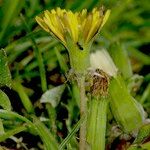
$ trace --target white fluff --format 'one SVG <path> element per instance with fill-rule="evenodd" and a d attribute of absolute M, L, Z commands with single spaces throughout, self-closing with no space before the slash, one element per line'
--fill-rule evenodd
<path fill-rule="evenodd" d="M 98 68 L 102 70 L 108 74 L 108 75 L 112 76 L 116 76 L 118 70 L 115 65 L 113 61 L 108 52 L 104 49 L 100 50 L 95 51 L 97 52 L 91 53 L 90 57 L 90 61 L 92 69 L 94 69 Z"/>

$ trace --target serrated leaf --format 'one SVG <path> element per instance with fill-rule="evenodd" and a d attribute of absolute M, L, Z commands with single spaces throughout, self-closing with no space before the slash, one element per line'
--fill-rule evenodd
<path fill-rule="evenodd" d="M 6 84 L 6 86 L 10 87 L 11 83 L 11 77 L 8 65 L 7 58 L 5 51 L 3 50 L 4 49 L 0 50 L 0 87 L 5 86 Z"/>
<path fill-rule="evenodd" d="M 63 85 L 58 86 L 47 91 L 43 94 L 40 100 L 41 103 L 49 103 L 54 107 L 56 107 L 59 103 L 63 92 L 64 92 L 65 87 L 64 83 Z"/>
<path fill-rule="evenodd" d="M 11 104 L 9 99 L 7 95 L 1 90 L 0 91 L 0 105 L 2 108 L 7 110 L 11 110 Z"/>

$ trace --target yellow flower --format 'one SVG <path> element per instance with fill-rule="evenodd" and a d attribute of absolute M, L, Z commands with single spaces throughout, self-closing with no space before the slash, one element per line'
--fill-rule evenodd
<path fill-rule="evenodd" d="M 59 39 L 66 47 L 68 38 L 72 40 L 75 43 L 81 43 L 85 44 L 90 42 L 95 36 L 95 35 L 99 33 L 100 30 L 103 26 L 107 20 L 109 16 L 110 12 L 110 10 L 107 10 L 105 14 L 103 10 L 103 9 L 94 8 L 92 11 L 88 13 L 86 9 L 84 9 L 80 12 L 73 13 L 72 11 L 68 11 L 64 9 L 56 8 L 56 10 L 52 9 L 51 11 L 45 10 L 43 16 L 41 17 L 36 16 L 36 20 L 41 27 L 46 31 L 49 32 Z"/>

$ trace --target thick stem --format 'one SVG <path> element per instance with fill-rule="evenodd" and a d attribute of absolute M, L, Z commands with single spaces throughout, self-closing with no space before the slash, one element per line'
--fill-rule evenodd
<path fill-rule="evenodd" d="M 92 99 L 89 107 L 90 111 L 89 115 L 88 113 L 88 119 L 87 136 L 87 141 L 89 144 L 92 150 L 104 150 L 105 148 L 105 140 L 106 128 L 107 116 L 107 112 L 108 98 L 104 97 L 99 97 L 101 98 L 94 98 Z"/>
<path fill-rule="evenodd" d="M 93 150 L 105 150 L 105 138 L 106 130 L 107 114 L 107 106 L 108 102 L 107 98 L 102 98 L 99 102 L 98 106 L 97 119 L 96 127 L 95 138 L 93 148 Z"/>
<path fill-rule="evenodd" d="M 87 116 L 87 105 L 85 93 L 85 75 L 87 71 L 88 67 L 90 67 L 90 49 L 91 43 L 90 43 L 83 45 L 83 43 L 79 46 L 80 43 L 74 43 L 69 37 L 67 40 L 67 46 L 66 46 L 68 50 L 69 54 L 70 62 L 71 67 L 76 75 L 77 78 L 78 86 L 80 93 L 80 118 Z M 86 121 L 84 121 L 81 126 L 80 129 L 80 136 L 79 149 L 81 150 L 85 150 L 86 148 Z"/>
<path fill-rule="evenodd" d="M 80 92 L 80 119 L 82 116 L 86 116 L 87 110 L 87 103 L 85 93 L 85 84 L 84 86 L 85 81 L 85 77 L 83 75 L 82 77 L 78 79 L 78 84 Z M 82 124 L 81 123 L 80 132 L 80 138 L 79 149 L 81 150 L 85 150 L 86 148 L 86 118 Z"/>

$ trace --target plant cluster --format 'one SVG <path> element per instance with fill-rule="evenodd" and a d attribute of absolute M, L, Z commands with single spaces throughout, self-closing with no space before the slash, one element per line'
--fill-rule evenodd
<path fill-rule="evenodd" d="M 9 149 L 44 149 L 48 150 L 67 149 L 78 149 L 82 150 L 89 149 L 93 150 L 116 149 L 124 150 L 150 149 L 150 128 L 149 117 L 150 111 L 149 107 L 150 87 L 149 83 L 150 79 L 148 68 L 150 61 L 149 52 L 144 50 L 149 48 L 149 0 L 141 2 L 135 0 L 115 1 L 117 0 L 99 2 L 95 0 L 82 1 L 78 0 L 73 1 L 37 0 L 36 1 L 2 0 L 0 3 L 0 48 L 0 119 L 0 149 L 6 150 Z M 106 8 L 98 7 L 103 4 Z M 41 30 L 42 27 L 45 31 Z"/>

